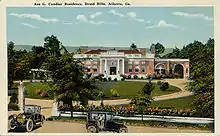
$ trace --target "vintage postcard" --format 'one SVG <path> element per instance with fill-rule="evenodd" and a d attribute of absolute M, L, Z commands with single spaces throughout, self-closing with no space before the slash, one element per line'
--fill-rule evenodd
<path fill-rule="evenodd" d="M 68 0 L 60 1 L 37 0 L 16 2 L 3 0 L 1 7 L 2 22 L 1 43 L 2 67 L 1 71 L 4 76 L 2 93 L 4 112 L 2 116 L 5 125 L 2 132 L 3 135 L 15 135 L 19 133 L 28 134 L 72 135 L 81 134 L 88 135 L 95 133 L 100 135 L 118 133 L 152 135 L 169 135 L 202 134 L 207 135 L 218 134 L 217 123 L 217 100 L 216 83 L 217 77 L 215 71 L 217 62 L 216 58 L 218 54 L 217 49 L 217 15 L 218 9 L 216 1 L 204 2 L 196 1 L 191 3 L 171 1 L 166 2 L 120 1 L 72 1 Z"/>

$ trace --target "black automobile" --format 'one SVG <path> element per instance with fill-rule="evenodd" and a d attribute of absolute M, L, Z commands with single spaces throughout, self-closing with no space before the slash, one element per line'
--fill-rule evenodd
<path fill-rule="evenodd" d="M 20 127 L 25 128 L 27 132 L 28 132 L 32 131 L 34 127 L 38 126 L 42 126 L 45 120 L 45 116 L 41 114 L 41 107 L 36 105 L 25 105 L 24 109 L 24 113 L 21 113 L 17 115 L 16 114 L 9 116 L 8 120 L 8 124 L 9 130 L 13 130 L 18 127 Z"/>
<path fill-rule="evenodd" d="M 86 127 L 87 131 L 90 133 L 99 133 L 101 131 L 111 131 L 121 133 L 127 133 L 128 131 L 127 127 L 122 123 L 119 123 L 114 120 L 115 113 L 111 112 L 104 112 L 94 111 L 90 111 L 92 112 L 88 112 Z M 100 117 L 102 117 L 102 120 L 100 120 Z M 103 125 L 102 123 L 103 121 Z"/>

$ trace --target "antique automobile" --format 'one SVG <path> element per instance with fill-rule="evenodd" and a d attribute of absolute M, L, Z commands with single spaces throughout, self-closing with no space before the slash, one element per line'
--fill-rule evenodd
<path fill-rule="evenodd" d="M 121 133 L 127 133 L 128 131 L 127 127 L 122 123 L 119 123 L 114 120 L 115 113 L 111 112 L 104 112 L 94 111 L 90 111 L 89 113 L 88 111 L 87 119 L 86 128 L 89 133 L 99 133 L 101 131 L 111 131 Z M 102 120 L 99 120 L 100 117 L 102 117 Z M 99 123 L 102 121 L 103 121 L 103 124 Z"/>
<path fill-rule="evenodd" d="M 45 120 L 45 116 L 41 114 L 41 107 L 36 105 L 25 105 L 24 110 L 24 112 L 17 115 L 16 114 L 9 116 L 8 120 L 8 124 L 9 130 L 13 130 L 18 127 L 20 127 L 25 128 L 27 132 L 28 132 L 32 131 L 34 127 L 38 126 L 42 126 Z"/>

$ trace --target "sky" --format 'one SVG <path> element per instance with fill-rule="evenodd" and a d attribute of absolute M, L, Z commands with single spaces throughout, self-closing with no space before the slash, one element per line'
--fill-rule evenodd
<path fill-rule="evenodd" d="M 80 46 L 84 45 L 89 46 L 124 47 L 128 47 L 134 42 L 138 47 L 147 48 L 153 43 L 159 42 L 168 48 L 176 47 L 180 48 L 196 40 L 200 41 L 205 43 L 209 38 L 214 38 L 214 26 L 213 7 L 128 7 L 61 7 L 57 8 L 53 7 L 46 7 L 42 8 L 32 7 L 8 7 L 6 12 L 7 16 L 7 42 L 12 41 L 17 45 L 43 45 L 45 36 L 55 35 L 62 42 L 64 46 Z"/>

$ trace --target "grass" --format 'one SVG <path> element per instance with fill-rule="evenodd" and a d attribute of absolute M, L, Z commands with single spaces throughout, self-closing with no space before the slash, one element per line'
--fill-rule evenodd
<path fill-rule="evenodd" d="M 151 107 L 166 107 L 181 108 L 189 108 L 193 109 L 193 106 L 191 104 L 195 96 L 191 95 L 193 96 L 181 97 L 183 98 L 178 98 L 167 100 L 165 100 L 154 102 L 151 103 Z"/>
<path fill-rule="evenodd" d="M 130 82 L 123 81 L 119 82 L 106 82 L 102 83 L 104 88 L 104 90 L 107 96 L 111 96 L 110 88 L 111 89 L 116 89 L 118 92 L 120 96 L 115 98 L 111 98 L 114 99 L 128 98 L 130 99 L 139 94 L 146 82 Z M 169 94 L 181 91 L 181 89 L 177 87 L 173 86 L 170 85 L 169 89 L 165 91 L 161 91 L 159 87 L 156 83 L 153 83 L 155 87 L 151 94 L 152 97 L 157 96 L 168 94 Z"/>
<path fill-rule="evenodd" d="M 116 82 L 113 81 L 109 82 L 97 82 L 97 85 L 103 90 L 107 97 L 106 99 L 119 99 L 126 98 L 130 99 L 137 95 L 142 89 L 145 84 L 145 82 L 132 82 L 120 81 Z M 49 90 L 50 88 L 49 84 L 44 82 L 29 82 L 31 83 L 27 83 L 23 84 L 26 86 L 27 93 L 27 97 L 29 98 L 42 99 L 52 99 L 49 97 L 42 97 L 34 92 L 38 89 L 45 91 Z M 177 92 L 181 91 L 181 89 L 170 85 L 169 89 L 165 91 L 161 91 L 156 83 L 152 83 L 156 86 L 152 92 L 152 97 L 154 96 L 158 96 L 168 94 Z M 110 89 L 116 89 L 120 96 L 118 97 L 113 97 L 112 98 Z M 17 89 L 12 89 L 8 91 L 9 95 L 13 92 L 17 93 Z M 15 86 L 17 85 L 13 85 Z M 17 87 L 13 87 L 15 88 Z"/>

